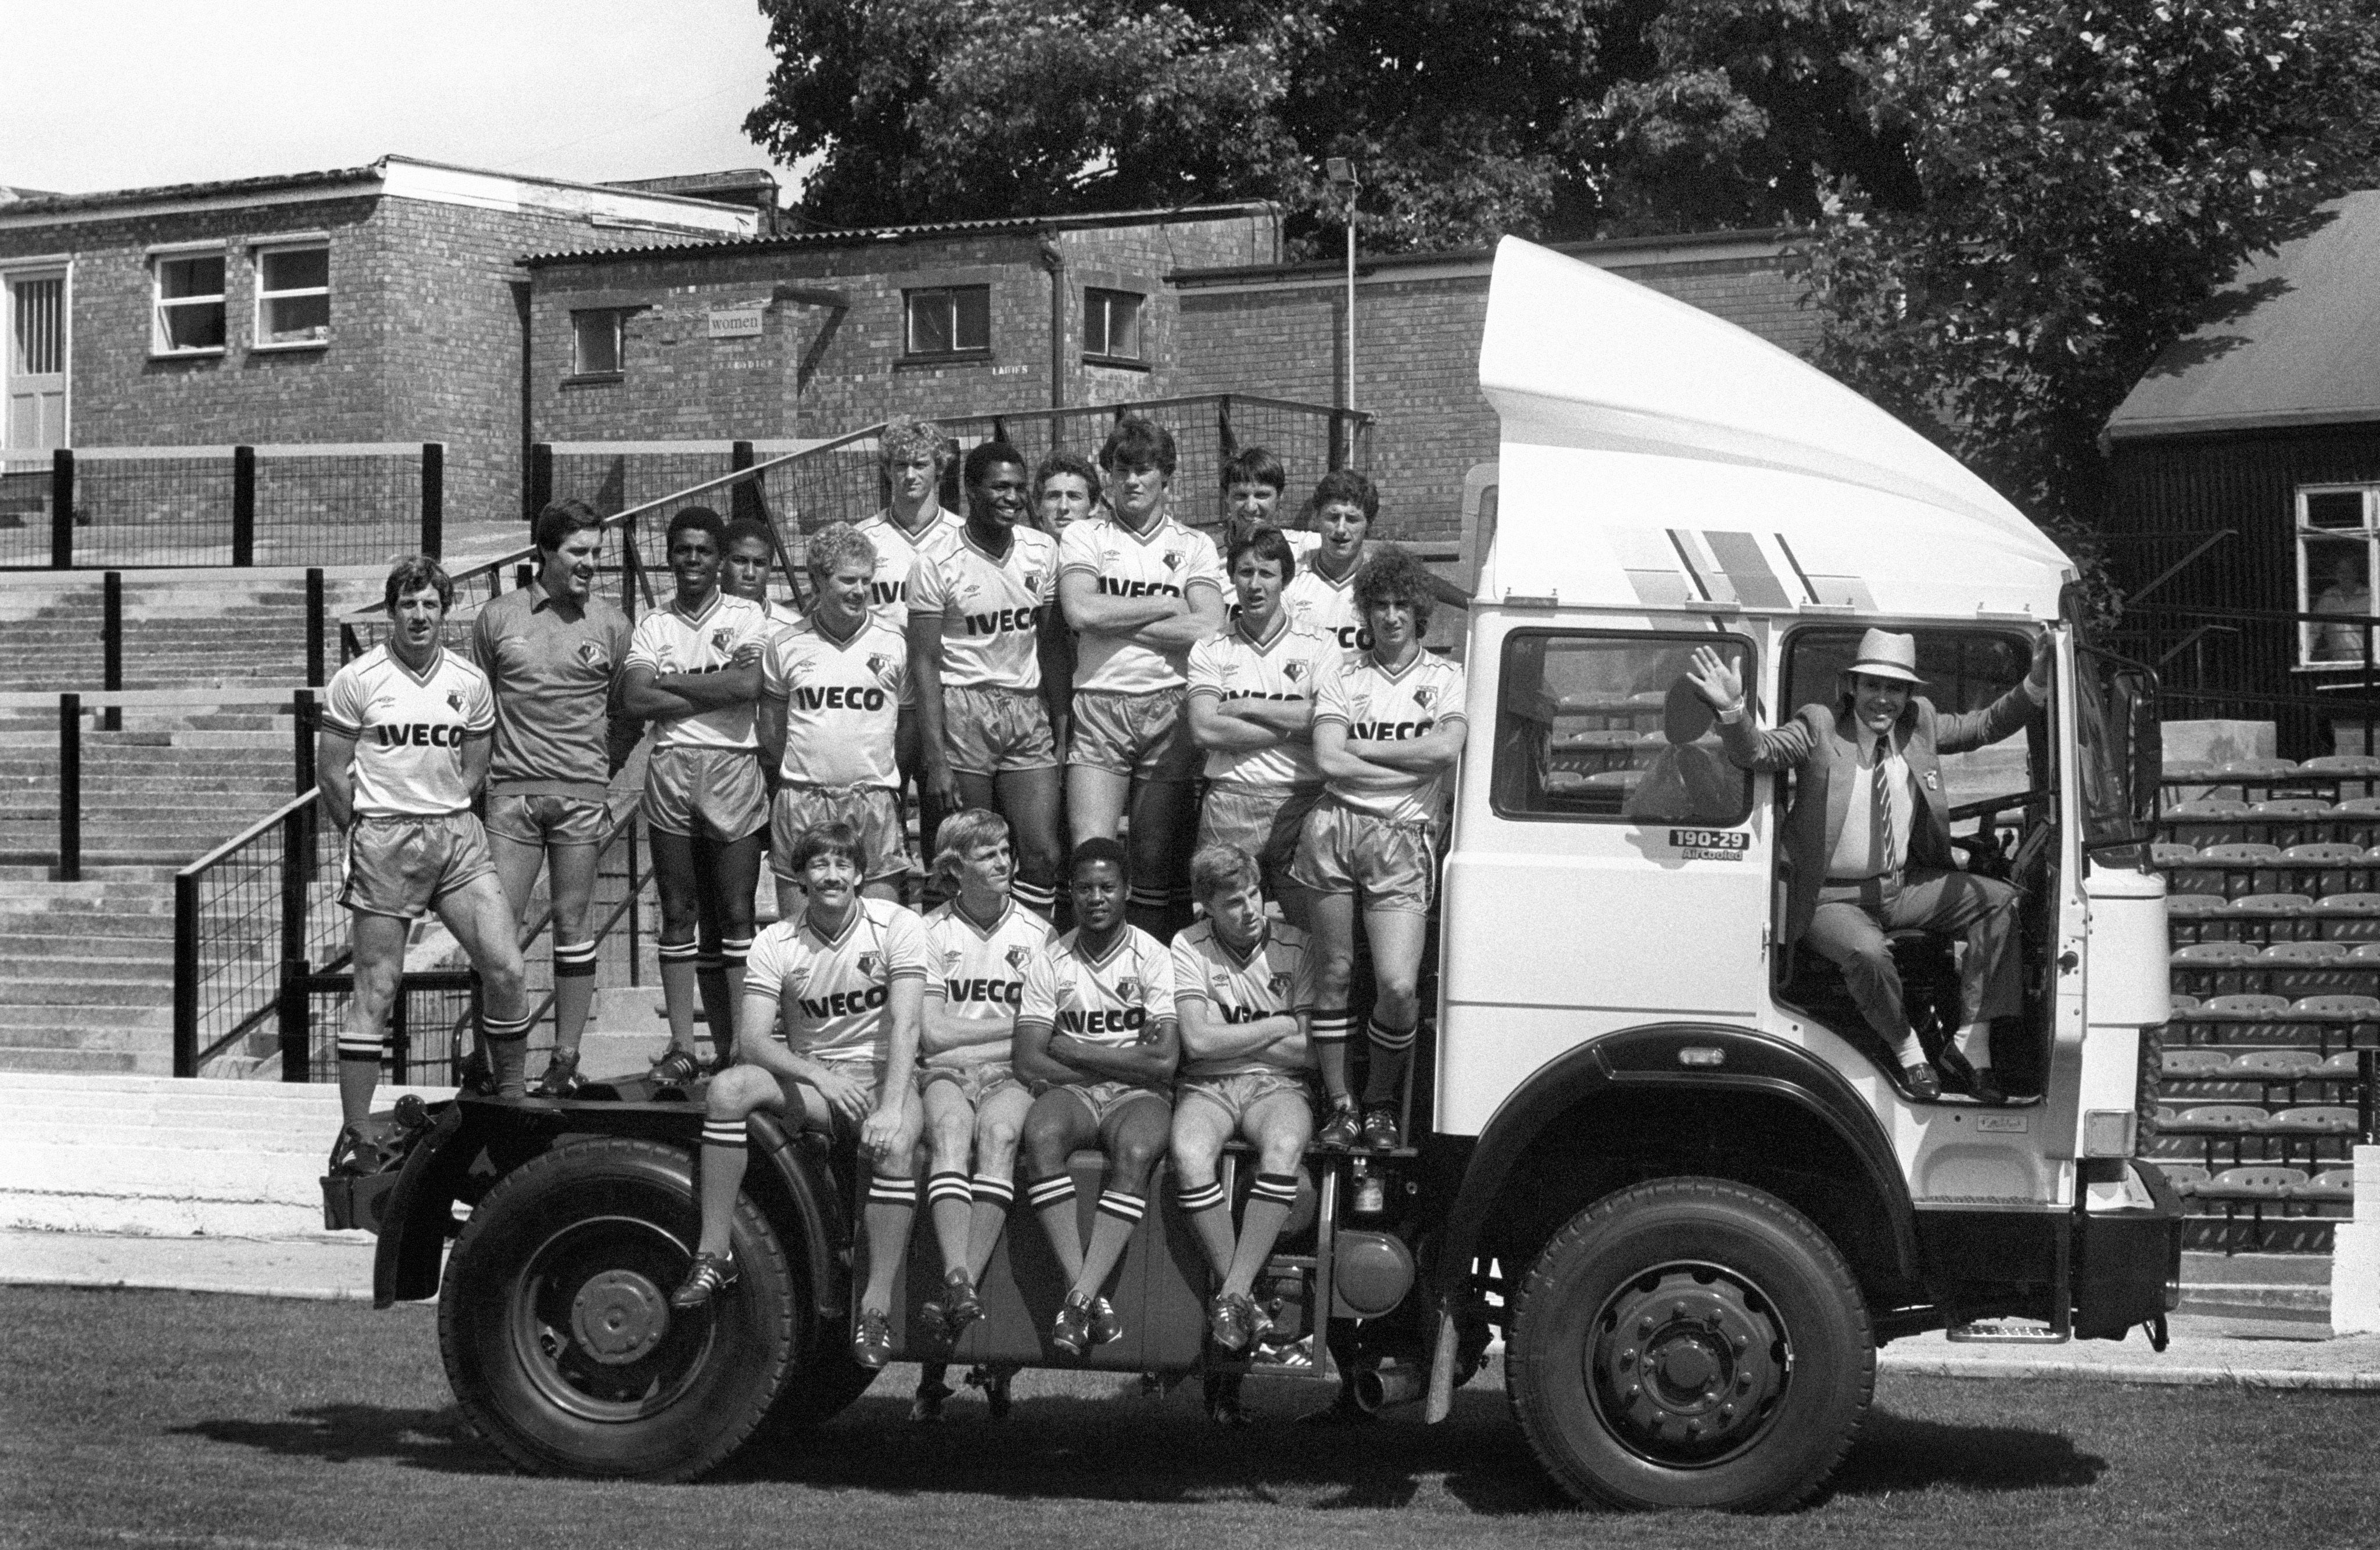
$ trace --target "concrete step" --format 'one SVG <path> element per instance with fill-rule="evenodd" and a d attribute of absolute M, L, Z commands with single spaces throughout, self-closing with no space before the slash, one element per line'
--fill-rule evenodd
<path fill-rule="evenodd" d="M 18 1074 L 64 1074 L 79 1079 L 100 1074 L 132 1074 L 143 1069 L 141 1058 L 132 1051 L 87 1049 L 79 1047 L 0 1047 L 0 1076 Z M 170 1073 L 169 1060 L 149 1067 L 157 1074 Z"/>
<path fill-rule="evenodd" d="M 59 1005 L 0 1000 L 0 1043 L 22 1047 L 45 1043 L 78 1043 L 140 1031 L 135 1025 L 147 1019 L 157 1019 L 159 1027 L 170 1029 L 170 987 L 164 987 L 153 999 L 128 999 L 121 1004 L 86 1002 Z"/>
<path fill-rule="evenodd" d="M 170 920 L 151 918 L 143 930 L 116 934 L 89 933 L 25 932 L 0 926 L 0 960 L 15 965 L 72 962 L 91 964 L 91 972 L 117 972 L 124 961 L 158 958 L 169 966 L 173 942 Z"/>

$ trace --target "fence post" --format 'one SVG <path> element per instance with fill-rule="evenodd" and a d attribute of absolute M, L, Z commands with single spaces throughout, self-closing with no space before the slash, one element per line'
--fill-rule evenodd
<path fill-rule="evenodd" d="M 51 566 L 55 569 L 72 569 L 73 561 L 76 478 L 74 454 L 70 449 L 60 448 L 54 451 L 52 471 Z"/>
<path fill-rule="evenodd" d="M 1219 466 L 1227 465 L 1237 453 L 1236 438 L 1231 417 L 1231 394 L 1220 394 L 1217 400 L 1217 428 L 1219 453 Z"/>
<path fill-rule="evenodd" d="M 294 691 L 292 706 L 294 795 L 301 795 L 314 788 L 317 779 L 315 766 L 315 734 L 318 720 L 316 696 L 310 688 Z"/>
<path fill-rule="evenodd" d="M 388 1049 L 394 1081 L 401 1085 L 407 1082 L 410 1061 L 409 992 L 406 975 L 400 970 L 398 986 L 390 1009 Z"/>
<path fill-rule="evenodd" d="M 197 1075 L 200 934 L 198 877 L 182 873 L 175 878 L 173 1062 L 175 1077 L 188 1077 Z"/>
<path fill-rule="evenodd" d="M 307 965 L 302 962 L 284 965 L 277 999 L 276 1019 L 282 1062 L 281 1080 L 285 1083 L 305 1083 L 310 1079 L 310 999 L 306 988 Z"/>
<path fill-rule="evenodd" d="M 627 821 L 627 866 L 628 984 L 632 988 L 640 986 L 640 881 L 638 870 L 638 817 L 632 813 Z"/>
<path fill-rule="evenodd" d="M 123 689 L 122 657 L 122 577 L 120 572 L 111 570 L 104 573 L 103 578 L 103 687 L 112 694 Z M 111 704 L 102 711 L 98 725 L 101 730 L 116 731 L 121 730 L 121 712 L 117 706 Z"/>
<path fill-rule="evenodd" d="M 326 662 L 326 589 L 324 571 L 319 567 L 310 567 L 306 574 L 306 617 L 307 685 L 310 688 L 321 688 L 325 683 Z"/>
<path fill-rule="evenodd" d="M 233 447 L 233 485 L 231 544 L 233 567 L 252 567 L 254 563 L 256 473 L 256 454 L 253 446 L 240 445 Z"/>
<path fill-rule="evenodd" d="M 422 442 L 420 478 L 420 552 L 434 558 L 443 558 L 443 469 L 444 442 Z"/>
<path fill-rule="evenodd" d="M 760 503 L 758 499 L 759 480 L 747 479 L 731 486 L 731 518 L 761 517 Z M 751 468 L 757 460 L 753 442 L 740 439 L 731 443 L 731 472 Z"/>
<path fill-rule="evenodd" d="M 1335 408 L 1330 411 L 1329 456 L 1329 469 L 1335 471 L 1348 466 L 1347 453 L 1349 449 L 1345 446 L 1344 412 Z"/>
<path fill-rule="evenodd" d="M 540 442 L 531 443 L 525 477 L 523 505 L 524 521 L 532 523 L 553 498 L 553 448 L 552 442 Z"/>
<path fill-rule="evenodd" d="M 80 696 L 75 693 L 62 693 L 59 697 L 59 881 L 80 881 L 81 860 L 80 807 L 81 784 Z"/>

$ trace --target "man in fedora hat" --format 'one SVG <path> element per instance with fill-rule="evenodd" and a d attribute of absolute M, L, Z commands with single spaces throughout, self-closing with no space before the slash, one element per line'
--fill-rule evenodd
<path fill-rule="evenodd" d="M 1855 1002 L 1895 1053 L 1907 1091 L 1924 1102 L 1940 1096 L 1940 1078 L 1922 1049 L 1903 1008 L 1901 982 L 1885 939 L 1887 930 L 1918 928 L 1959 936 L 1967 947 L 1961 963 L 1961 1023 L 1954 1048 L 1973 1069 L 1969 1090 L 1983 1102 L 2004 1101 L 1991 1075 L 1991 1020 L 2019 1011 L 2018 963 L 2010 950 L 2019 894 L 2004 882 L 1953 869 L 1939 757 L 1997 743 L 2019 731 L 2046 700 L 2053 656 L 2045 635 L 2025 681 L 1980 710 L 1946 716 L 1911 687 L 1920 684 L 1913 636 L 1869 628 L 1863 636 L 1836 706 L 1805 705 L 1780 727 L 1763 732 L 1747 707 L 1740 672 L 1715 649 L 1697 648 L 1688 680 L 1717 713 L 1722 741 L 1734 763 L 1755 770 L 1798 769 L 1799 783 L 1784 830 L 1791 877 L 1782 938 L 1789 946 L 1800 941 L 1840 967 Z"/>

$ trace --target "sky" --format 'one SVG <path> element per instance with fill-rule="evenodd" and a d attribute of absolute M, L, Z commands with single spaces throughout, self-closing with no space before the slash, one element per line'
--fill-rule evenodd
<path fill-rule="evenodd" d="M 750 0 L 0 0 L 0 185 L 70 193 L 361 166 L 390 152 L 493 170 L 594 181 L 771 165 L 739 126 L 762 96 L 770 66 L 766 19 Z"/>

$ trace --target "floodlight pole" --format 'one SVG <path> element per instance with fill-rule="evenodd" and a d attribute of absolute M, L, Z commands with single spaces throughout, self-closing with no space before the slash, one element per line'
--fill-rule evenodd
<path fill-rule="evenodd" d="M 1355 394 L 1356 196 L 1358 185 L 1349 159 L 1342 157 L 1327 158 L 1326 167 L 1329 182 L 1345 190 L 1345 265 L 1346 285 L 1345 316 L 1345 374 L 1342 406 L 1352 410 Z"/>

